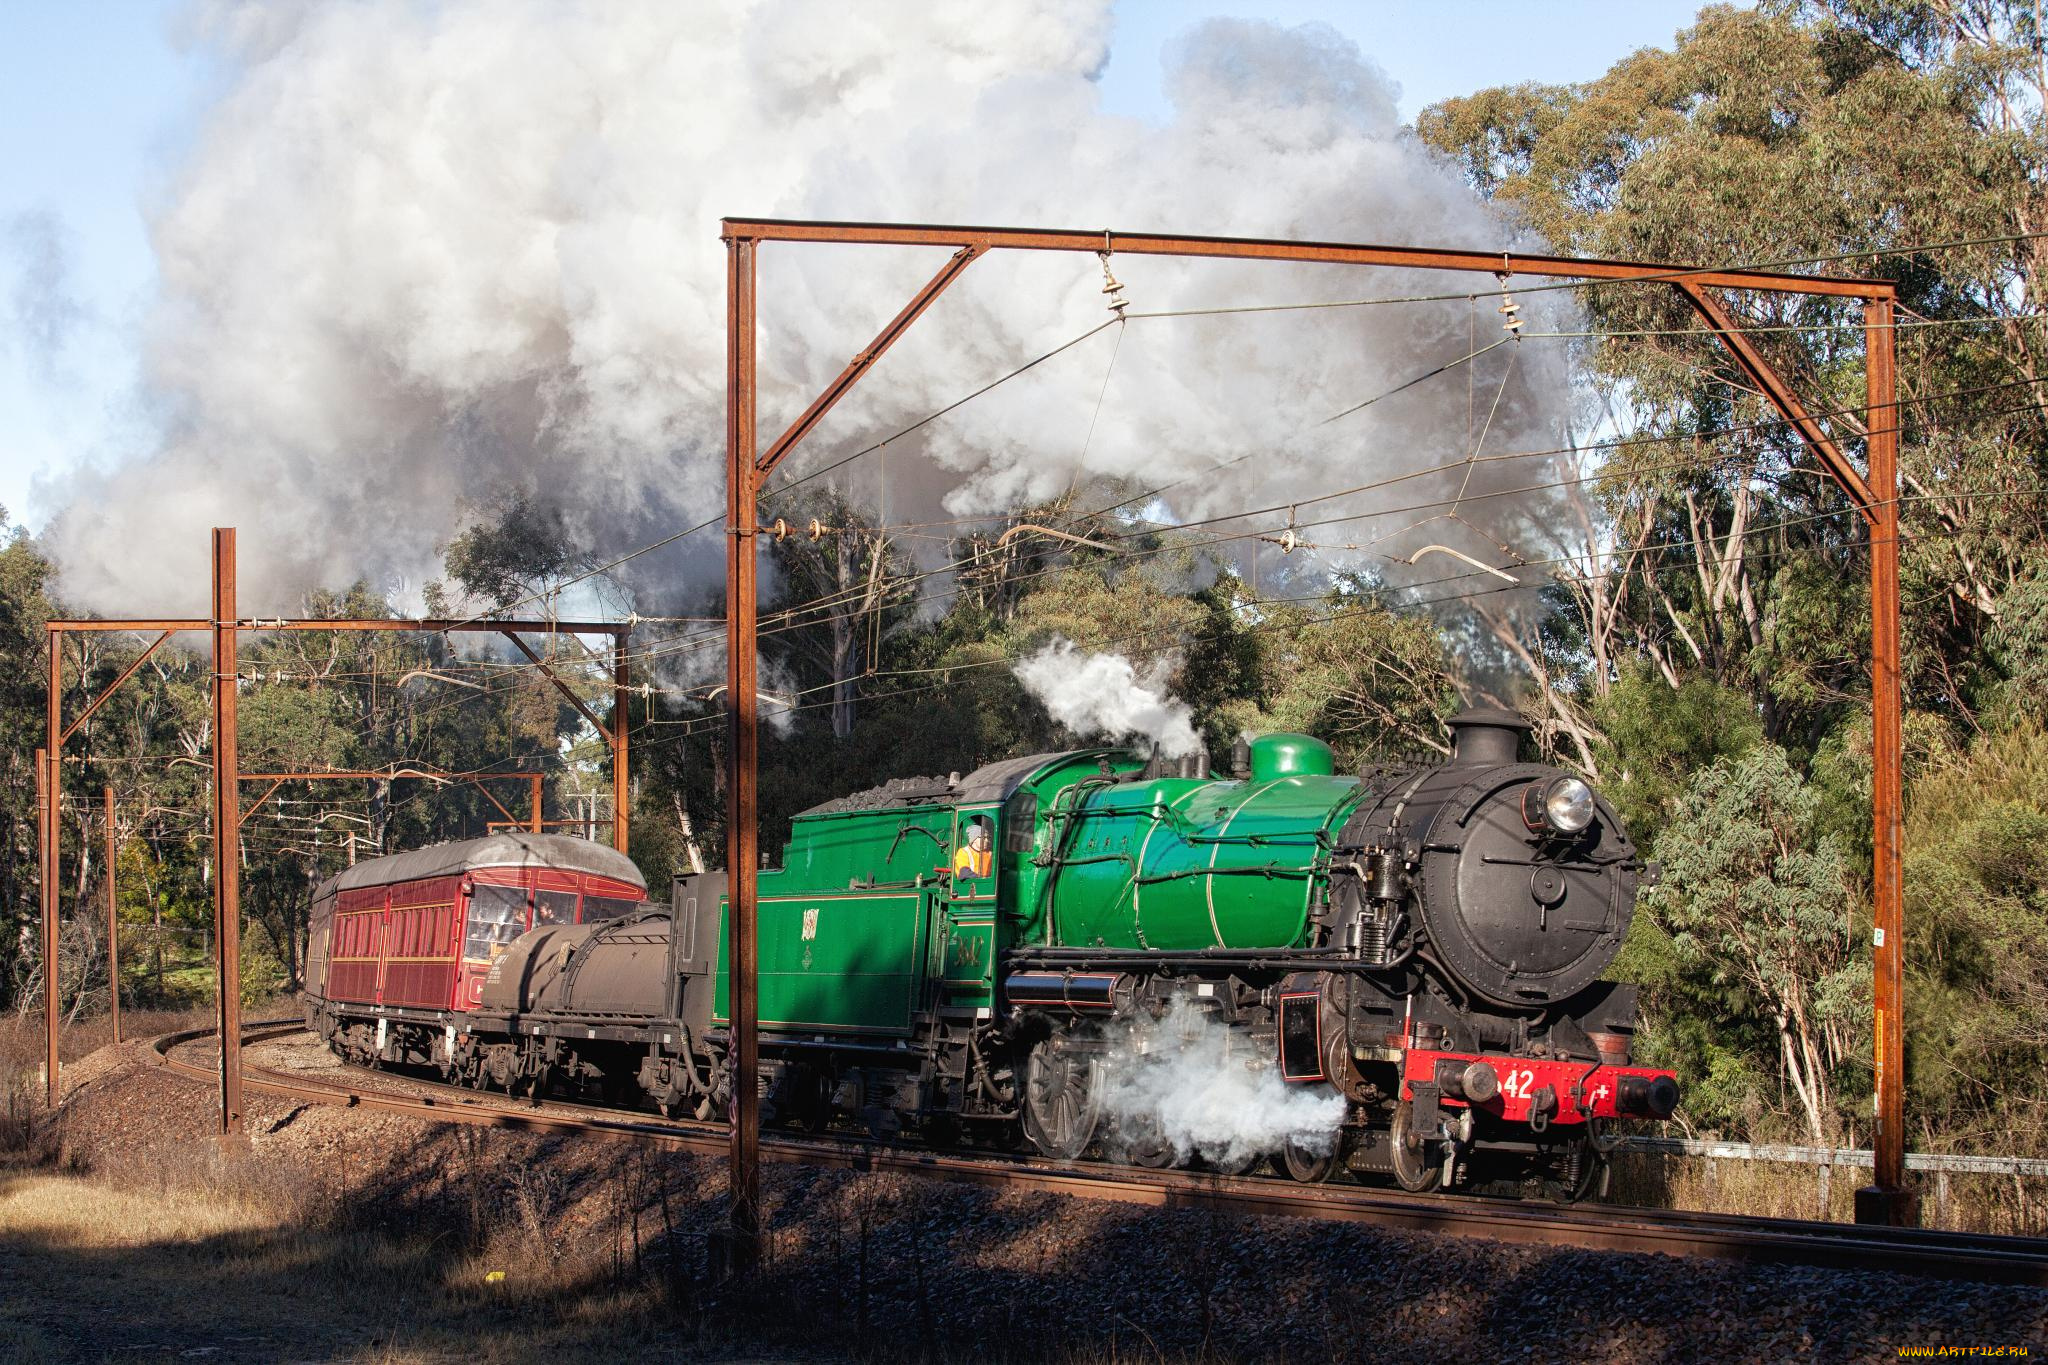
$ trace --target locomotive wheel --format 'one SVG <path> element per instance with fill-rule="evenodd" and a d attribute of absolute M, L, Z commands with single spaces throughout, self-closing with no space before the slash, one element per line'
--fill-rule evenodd
<path fill-rule="evenodd" d="M 1411 1194 L 1433 1191 L 1441 1181 L 1441 1166 L 1432 1159 L 1437 1145 L 1429 1140 L 1420 1140 L 1410 1146 L 1412 1111 L 1410 1103 L 1404 1101 L 1396 1107 L 1392 1121 L 1389 1146 L 1393 1173 L 1398 1184 Z"/>
<path fill-rule="evenodd" d="M 1299 1183 L 1308 1184 L 1319 1184 L 1327 1181 L 1337 1167 L 1338 1145 L 1334 1140 L 1328 1152 L 1319 1154 L 1290 1138 L 1283 1145 L 1277 1163 L 1288 1177 Z"/>
<path fill-rule="evenodd" d="M 1113 1150 L 1110 1154 L 1112 1159 L 1149 1169 L 1164 1169 L 1175 1165 L 1178 1154 L 1156 1119 L 1147 1116 L 1127 1118 L 1116 1125 L 1117 1132 Z"/>
<path fill-rule="evenodd" d="M 1026 1061 L 1023 1116 L 1026 1133 L 1043 1154 L 1061 1160 L 1077 1159 L 1092 1140 L 1100 1117 L 1103 1067 L 1100 1056 L 1077 1052 L 1055 1039 L 1045 1039 L 1035 1044 Z"/>

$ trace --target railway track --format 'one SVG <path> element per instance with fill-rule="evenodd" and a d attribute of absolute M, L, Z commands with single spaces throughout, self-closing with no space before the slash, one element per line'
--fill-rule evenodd
<path fill-rule="evenodd" d="M 895 1171 L 993 1187 L 1024 1187 L 1135 1205 L 1316 1218 L 1509 1242 L 1910 1274 L 1946 1279 L 2048 1286 L 2048 1241 L 1918 1228 L 1894 1228 L 1610 1206 L 1571 1207 L 1454 1196 L 1421 1198 L 1354 1185 L 1303 1186 L 1282 1180 L 1219 1176 L 1206 1173 L 1063 1165 L 1039 1159 L 920 1151 L 849 1139 L 796 1136 L 764 1133 L 760 1148 L 765 1161 L 868 1171 Z M 617 1111 L 553 1100 L 536 1105 L 406 1076 L 403 1082 L 434 1093 L 412 1095 L 249 1065 L 245 1059 L 244 1086 L 306 1102 L 367 1109 L 438 1121 L 632 1141 L 662 1149 L 723 1155 L 729 1142 L 723 1124 L 620 1116 Z M 155 1058 L 174 1072 L 210 1081 L 218 1077 L 218 1060 L 203 1064 L 174 1056 L 178 1049 L 213 1035 L 204 1029 L 167 1034 L 151 1041 Z M 254 1024 L 245 1028 L 245 1044 L 273 1041 L 303 1030 L 295 1020 Z"/>

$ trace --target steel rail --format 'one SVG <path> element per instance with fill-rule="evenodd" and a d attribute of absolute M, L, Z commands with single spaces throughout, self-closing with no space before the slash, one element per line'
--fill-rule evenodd
<path fill-rule="evenodd" d="M 1515 1203 L 1470 1196 L 1414 1196 L 1353 1186 L 1299 1185 L 1279 1179 L 1064 1164 L 1038 1159 L 937 1153 L 848 1139 L 808 1138 L 776 1134 L 763 1137 L 764 1158 L 782 1164 L 920 1175 L 983 1186 L 1039 1189 L 1068 1196 L 1140 1206 L 1311 1218 L 1522 1244 L 1723 1259 L 1759 1264 L 1790 1264 L 2048 1287 L 2048 1240 L 1874 1224 L 1831 1224 L 1689 1211 Z M 301 1076 L 245 1063 L 248 1088 L 309 1102 L 377 1111 L 432 1121 L 638 1142 L 662 1149 L 718 1156 L 729 1150 L 729 1129 L 721 1123 L 615 1117 L 617 1112 L 563 1101 L 494 1103 L 483 1092 L 397 1074 L 391 1081 L 459 1095 L 453 1101 Z M 215 1033 L 204 1028 L 166 1034 L 150 1042 L 156 1060 L 176 1073 L 214 1082 L 218 1067 L 179 1060 L 172 1052 Z M 304 1030 L 291 1019 L 252 1024 L 244 1044 L 271 1041 Z"/>

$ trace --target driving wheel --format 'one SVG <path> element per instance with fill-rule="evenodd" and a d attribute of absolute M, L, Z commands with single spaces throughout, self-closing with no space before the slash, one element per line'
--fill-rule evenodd
<path fill-rule="evenodd" d="M 1043 1039 L 1033 1047 L 1026 1061 L 1023 1113 L 1026 1134 L 1043 1154 L 1061 1160 L 1076 1160 L 1092 1140 L 1100 1117 L 1103 1069 L 1100 1055 L 1080 1051 L 1059 1037 Z"/>

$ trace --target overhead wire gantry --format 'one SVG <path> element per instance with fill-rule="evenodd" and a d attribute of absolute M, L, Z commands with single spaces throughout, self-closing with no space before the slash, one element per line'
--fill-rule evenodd
<path fill-rule="evenodd" d="M 236 853 L 240 826 L 256 808 L 242 805 L 242 780 L 269 780 L 258 807 L 285 781 L 337 778 L 381 779 L 410 776 L 465 781 L 503 777 L 531 784 L 532 814 L 522 822 L 491 797 L 512 823 L 541 827 L 538 773 L 441 774 L 403 768 L 387 772 L 288 772 L 244 774 L 239 767 L 237 643 L 242 632 L 359 632 L 496 633 L 508 639 L 608 744 L 612 760 L 613 799 L 612 846 L 628 852 L 630 640 L 634 622 L 513 619 L 240 618 L 237 608 L 236 531 L 217 527 L 212 532 L 212 615 L 206 619 L 53 619 L 47 623 L 46 745 L 35 756 L 44 969 L 47 1100 L 53 1109 L 61 1099 L 57 1023 L 60 1008 L 56 962 L 60 895 L 62 755 L 65 744 L 174 634 L 211 633 L 212 804 L 218 1021 L 221 1050 L 220 1133 L 239 1134 L 242 1120 L 240 1048 L 240 861 Z M 67 633 L 154 632 L 156 637 L 67 726 L 63 713 L 62 642 Z M 528 635 L 610 635 L 613 707 L 602 719 L 524 638 Z"/>
<path fill-rule="evenodd" d="M 999 250 L 1133 255 L 1382 267 L 1538 277 L 1579 282 L 1664 286 L 1678 292 L 1844 492 L 1866 527 L 1871 571 L 1874 868 L 1875 1180 L 1856 1195 L 1857 1221 L 1898 1224 L 1917 1221 L 1916 1202 L 1904 1179 L 1900 834 L 1902 822 L 1898 476 L 1899 419 L 1896 388 L 1896 287 L 1882 279 L 1450 249 L 1107 231 L 725 218 L 720 227 L 728 265 L 727 587 L 729 988 L 734 1097 L 730 1155 L 729 1262 L 742 1270 L 758 1257 L 760 1224 L 756 910 L 758 861 L 757 504 L 767 478 L 975 260 Z M 757 288 L 760 247 L 768 242 L 946 248 L 952 253 L 935 274 L 764 451 L 756 433 Z M 1866 391 L 1864 469 L 1854 465 L 1712 292 L 1751 291 L 1828 297 L 1862 303 Z"/>

